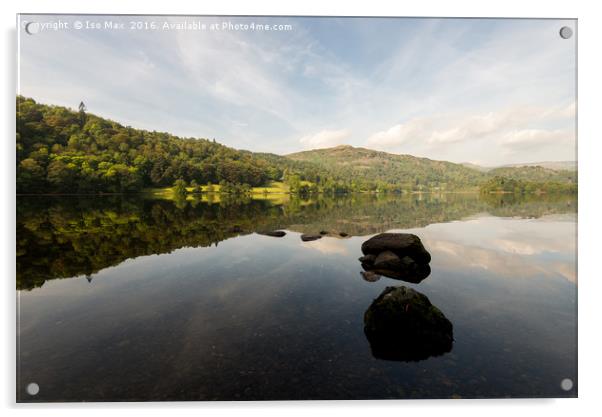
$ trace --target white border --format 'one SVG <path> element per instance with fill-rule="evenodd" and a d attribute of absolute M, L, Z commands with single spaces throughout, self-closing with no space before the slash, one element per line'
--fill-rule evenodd
<path fill-rule="evenodd" d="M 602 71 L 600 49 L 602 17 L 596 10 L 594 1 L 550 0 L 543 2 L 530 2 L 526 0 L 482 1 L 456 0 L 398 2 L 375 0 L 353 4 L 349 1 L 299 0 L 294 1 L 254 0 L 189 2 L 177 0 L 130 2 L 119 0 L 88 1 L 82 0 L 22 0 L 0 2 L 3 39 L 2 70 L 3 74 L 1 110 L 3 131 L 1 196 L 2 226 L 3 306 L 1 356 L 5 370 L 0 378 L 1 403 L 9 414 L 32 415 L 80 415 L 83 411 L 93 416 L 104 416 L 107 412 L 132 415 L 157 416 L 172 413 L 191 415 L 223 414 L 227 415 L 242 414 L 250 416 L 325 414 L 342 413 L 346 416 L 364 416 L 376 412 L 386 414 L 463 416 L 504 416 L 508 414 L 541 413 L 547 416 L 593 415 L 602 408 L 597 400 L 601 377 L 600 360 L 601 341 L 599 316 L 602 278 L 596 260 L 600 246 L 596 231 L 601 230 L 599 217 L 602 212 L 600 203 L 601 159 L 600 75 Z M 469 17 L 550 17 L 579 19 L 579 258 L 579 399 L 553 400 L 368 401 L 229 403 L 180 403 L 15 405 L 15 298 L 14 293 L 15 243 L 14 105 L 16 86 L 16 16 L 17 12 L 45 13 L 222 14 L 289 15 L 406 16 Z"/>

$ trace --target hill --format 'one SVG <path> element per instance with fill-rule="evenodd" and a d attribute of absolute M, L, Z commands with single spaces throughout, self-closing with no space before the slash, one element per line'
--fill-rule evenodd
<path fill-rule="evenodd" d="M 577 171 L 577 161 L 544 161 L 542 162 L 533 162 L 523 163 L 509 164 L 498 166 L 483 166 L 467 162 L 462 164 L 463 166 L 477 170 L 483 172 L 487 172 L 499 168 L 510 168 L 533 167 L 539 167 L 546 168 L 551 170 L 560 171 Z"/>
<path fill-rule="evenodd" d="M 509 164 L 501 166 L 503 167 L 528 167 L 537 166 L 553 170 L 557 170 L 577 171 L 577 161 L 544 161 L 542 162 L 523 163 L 515 164 Z"/>
<path fill-rule="evenodd" d="M 369 181 L 400 184 L 406 188 L 434 188 L 454 189 L 478 186 L 485 178 L 481 172 L 462 165 L 444 161 L 439 161 L 407 155 L 400 155 L 343 145 L 332 148 L 312 150 L 290 154 L 286 156 L 294 160 L 314 163 L 324 168 L 341 172 L 345 177 L 360 178 Z"/>
<path fill-rule="evenodd" d="M 569 170 L 555 170 L 538 166 L 520 166 L 516 167 L 502 167 L 492 169 L 486 173 L 492 177 L 502 177 L 511 178 L 516 180 L 536 182 L 550 182 L 548 181 L 563 183 L 576 183 L 577 179 L 577 172 Z"/>
<path fill-rule="evenodd" d="M 183 138 L 167 133 L 137 129 L 82 111 L 78 112 L 64 107 L 36 103 L 33 99 L 17 96 L 17 193 L 112 193 L 135 192 L 151 188 L 170 187 L 177 180 L 181 190 L 189 183 L 193 188 L 200 184 L 223 184 L 218 190 L 236 190 L 244 192 L 252 187 L 268 186 L 274 182 L 284 182 L 291 193 L 300 193 L 388 191 L 475 190 L 490 179 L 497 176 L 524 181 L 576 183 L 576 171 L 561 171 L 540 167 L 514 167 L 498 168 L 485 172 L 458 164 L 405 155 L 400 155 L 344 145 L 328 149 L 311 150 L 283 156 L 269 153 L 258 153 L 230 148 L 211 140 L 200 138 Z"/>
<path fill-rule="evenodd" d="M 281 157 L 261 157 L 251 152 L 237 150 L 206 139 L 182 138 L 167 133 L 135 129 L 89 113 L 77 112 L 64 107 L 40 104 L 29 98 L 17 96 L 17 130 L 16 139 L 17 161 L 17 193 L 71 193 L 126 192 L 139 191 L 145 188 L 171 186 L 177 179 L 204 184 L 223 182 L 260 186 L 282 178 L 287 169 L 295 169 L 306 175 L 313 175 L 319 170 L 310 164 L 296 163 Z"/>

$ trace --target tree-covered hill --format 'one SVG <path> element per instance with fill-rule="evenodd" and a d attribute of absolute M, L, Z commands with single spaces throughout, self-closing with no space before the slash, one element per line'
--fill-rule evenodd
<path fill-rule="evenodd" d="M 577 171 L 577 161 L 543 161 L 541 162 L 520 163 L 516 164 L 508 164 L 503 166 L 504 168 L 509 167 L 521 167 L 538 166 L 549 169 L 559 171 L 565 170 L 570 171 Z"/>
<path fill-rule="evenodd" d="M 515 167 L 499 168 L 485 172 L 458 164 L 347 146 L 301 152 L 284 156 L 233 149 L 208 139 L 182 138 L 167 133 L 135 129 L 86 112 L 84 103 L 78 112 L 64 107 L 36 103 L 33 99 L 17 96 L 17 109 L 17 193 L 115 193 L 140 191 L 147 188 L 172 186 L 177 180 L 183 190 L 186 183 L 207 184 L 227 183 L 241 186 L 222 188 L 243 190 L 269 184 L 273 181 L 285 181 L 290 192 L 305 193 L 335 192 L 461 190 L 476 189 L 493 177 L 498 176 L 526 181 L 576 183 L 576 171 L 560 171 L 539 167 Z"/>
<path fill-rule="evenodd" d="M 345 145 L 332 148 L 307 151 L 290 154 L 289 158 L 299 161 L 313 162 L 324 167 L 331 167 L 342 172 L 347 176 L 364 178 L 365 180 L 393 184 L 400 184 L 406 189 L 425 189 L 430 188 L 457 189 L 478 186 L 484 179 L 483 173 L 459 164 L 443 161 L 437 161 L 425 158 L 420 158 L 409 155 L 399 155 Z"/>
<path fill-rule="evenodd" d="M 436 189 L 451 190 L 464 189 L 481 186 L 493 178 L 498 177 L 535 183 L 577 184 L 577 172 L 572 170 L 556 170 L 539 166 L 526 165 L 502 167 L 485 170 L 480 167 L 443 161 L 434 160 L 407 155 L 400 155 L 345 145 L 341 145 L 337 147 L 298 152 L 286 156 L 297 161 L 312 162 L 326 169 L 337 171 L 348 177 L 359 177 L 372 182 L 383 182 L 391 184 L 401 184 L 404 189 Z"/>
<path fill-rule="evenodd" d="M 536 182 L 546 182 L 573 183 L 577 183 L 577 172 L 573 170 L 555 170 L 538 166 L 519 166 L 515 167 L 505 167 L 495 168 L 487 172 L 490 177 L 502 177 L 511 178 L 516 180 Z"/>
<path fill-rule="evenodd" d="M 17 97 L 17 191 L 21 193 L 59 192 L 68 193 L 111 192 L 135 191 L 147 187 L 171 186 L 176 179 L 195 180 L 200 183 L 217 182 L 224 180 L 234 183 L 245 183 L 251 185 L 260 185 L 282 176 L 282 171 L 250 153 L 236 150 L 206 139 L 181 138 L 167 133 L 134 129 L 91 114 L 79 113 L 63 107 L 39 104 L 30 98 Z"/>

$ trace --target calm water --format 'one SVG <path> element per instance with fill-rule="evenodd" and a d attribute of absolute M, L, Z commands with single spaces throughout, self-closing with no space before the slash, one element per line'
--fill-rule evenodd
<path fill-rule="evenodd" d="M 576 201 L 568 197 L 522 200 L 494 197 L 484 200 L 475 195 L 383 197 L 361 196 L 312 200 L 252 201 L 163 201 L 144 198 L 99 197 L 93 198 L 17 198 L 18 393 L 18 401 L 250 400 L 520 397 L 574 397 L 577 393 L 577 360 Z M 454 342 L 450 352 L 418 361 L 376 359 L 364 332 L 364 314 L 374 300 L 389 286 L 406 286 L 423 294 L 452 322 Z M 418 234 L 432 257 L 430 275 L 418 285 L 388 278 L 369 283 L 360 275 L 360 245 L 371 236 L 383 231 L 403 231 Z M 301 242 L 300 234 L 324 231 L 331 234 L 313 242 Z M 288 231 L 281 239 L 255 233 L 275 229 Z M 32 381 L 41 387 L 36 397 L 27 394 L 25 388 Z M 576 383 L 570 391 L 561 390 L 561 381 L 568 377 Z"/>

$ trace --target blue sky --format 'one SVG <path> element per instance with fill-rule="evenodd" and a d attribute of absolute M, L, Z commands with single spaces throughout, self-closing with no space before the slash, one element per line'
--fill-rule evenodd
<path fill-rule="evenodd" d="M 170 132 L 181 136 L 212 138 L 234 148 L 281 153 L 346 144 L 437 159 L 492 165 L 532 161 L 575 160 L 575 37 L 565 41 L 557 34 L 561 26 L 575 27 L 575 21 L 548 20 L 363 18 L 167 17 L 39 16 L 25 15 L 21 21 L 44 23 L 68 22 L 69 28 L 56 30 L 39 27 L 33 36 L 20 31 L 19 92 L 41 102 L 75 107 L 82 99 L 93 113 L 139 128 Z M 224 22 L 243 24 L 291 24 L 292 30 L 276 31 L 230 30 L 210 30 L 211 23 L 221 27 Z M 103 23 L 109 20 L 125 23 L 124 30 L 73 29 L 75 21 Z M 162 30 L 163 24 L 187 21 L 207 24 L 206 30 Z M 156 30 L 129 30 L 130 21 L 158 24 Z"/>

